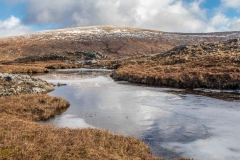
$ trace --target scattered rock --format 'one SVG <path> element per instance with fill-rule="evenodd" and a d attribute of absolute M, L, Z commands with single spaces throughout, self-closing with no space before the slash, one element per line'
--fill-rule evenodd
<path fill-rule="evenodd" d="M 203 56 L 208 56 L 212 54 L 224 55 L 229 57 L 228 61 L 237 62 L 238 62 L 238 59 L 234 59 L 230 57 L 237 57 L 236 54 L 239 54 L 240 50 L 240 45 L 239 47 L 240 39 L 231 39 L 226 41 L 220 42 L 216 42 L 212 43 L 208 42 L 204 42 L 200 44 L 192 45 L 183 45 L 175 47 L 172 49 L 166 52 L 162 53 L 160 53 L 152 57 L 152 60 L 160 60 L 164 58 L 169 57 L 169 60 L 164 62 L 167 66 L 168 65 L 179 63 L 184 63 L 192 61 L 193 58 L 198 59 Z"/>
<path fill-rule="evenodd" d="M 69 59 L 65 56 L 64 56 L 57 54 L 48 54 L 50 55 L 45 55 L 37 56 L 37 55 L 35 56 L 31 55 L 26 57 L 15 59 L 16 62 L 24 63 L 29 62 L 41 61 L 54 60 L 60 60 L 65 61 Z"/>
<path fill-rule="evenodd" d="M 63 84 L 58 82 L 57 85 L 58 87 L 62 86 L 66 86 L 68 84 Z"/>
<path fill-rule="evenodd" d="M 76 58 L 84 60 L 88 60 L 99 59 L 107 59 L 107 56 L 103 54 L 99 51 L 82 51 L 78 52 L 67 52 L 68 55 L 74 55 Z"/>
<path fill-rule="evenodd" d="M 0 97 L 5 96 L 15 95 L 20 94 L 28 94 L 45 93 L 54 90 L 54 85 L 40 79 L 33 78 L 28 75 L 15 74 L 1 73 L 0 74 Z"/>

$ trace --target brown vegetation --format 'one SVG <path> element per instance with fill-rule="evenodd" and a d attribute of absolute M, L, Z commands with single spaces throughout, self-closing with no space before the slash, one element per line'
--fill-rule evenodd
<path fill-rule="evenodd" d="M 169 33 L 157 31 L 123 27 L 110 27 L 98 27 L 76 28 L 65 29 L 52 31 L 38 32 L 31 34 L 20 36 L 4 38 L 0 39 L 0 60 L 13 60 L 19 58 L 30 56 L 38 56 L 56 54 L 59 56 L 66 56 L 66 52 L 95 51 L 99 51 L 111 57 L 119 57 L 145 55 L 166 51 L 176 46 L 186 44 L 193 44 L 206 41 L 213 42 L 238 37 L 240 33 L 238 32 L 213 33 L 197 34 L 173 33 Z"/>
<path fill-rule="evenodd" d="M 43 67 L 32 64 L 10 64 L 6 65 L 4 64 L 0 64 L 0 72 L 3 73 L 44 73 L 48 72 L 48 69 Z"/>
<path fill-rule="evenodd" d="M 51 126 L 43 125 L 33 121 L 45 120 L 56 114 L 57 111 L 64 109 L 69 106 L 69 103 L 63 99 L 41 94 L 36 95 L 29 95 L 13 96 L 6 98 L 0 98 L 0 142 L 0 159 L 117 159 L 131 160 L 134 159 L 152 159 L 160 159 L 152 156 L 147 145 L 137 139 L 130 137 L 125 137 L 121 135 L 115 135 L 108 132 L 96 129 L 77 129 L 59 128 Z"/>
<path fill-rule="evenodd" d="M 69 61 L 53 60 L 44 61 L 40 61 L 21 63 L 13 61 L 5 62 L 0 63 L 0 73 L 14 73 L 12 74 L 21 73 L 30 73 L 28 74 L 35 73 L 46 73 L 50 71 L 50 69 L 62 69 L 81 68 L 102 68 L 115 69 L 119 67 L 122 64 L 122 60 L 114 59 L 110 60 L 98 60 L 96 64 L 80 64 Z"/>
<path fill-rule="evenodd" d="M 220 43 L 205 43 L 197 45 L 189 46 L 183 46 L 175 48 L 163 54 L 159 54 L 148 58 L 148 60 L 142 60 L 141 58 L 135 59 L 130 60 L 123 65 L 112 75 L 114 79 L 121 80 L 125 80 L 136 83 L 148 84 L 152 85 L 161 86 L 175 87 L 180 88 L 204 88 L 227 89 L 240 89 L 240 50 L 239 39 L 234 39 L 236 40 L 231 40 Z"/>
<path fill-rule="evenodd" d="M 16 118 L 15 116 L 10 116 L 3 114 L 0 119 L 1 126 L 0 131 L 0 159 L 117 159 L 129 160 L 136 159 L 158 159 L 153 157 L 152 157 L 146 144 L 134 138 L 121 136 L 122 135 L 114 135 L 108 132 L 95 129 L 77 129 L 59 128 L 51 126 L 47 126 L 43 125 L 33 122 L 31 122 Z"/>
<path fill-rule="evenodd" d="M 170 65 L 165 66 L 149 65 L 143 64 L 145 65 L 130 65 L 119 68 L 116 72 L 112 75 L 114 79 L 121 80 L 126 80 L 130 82 L 143 84 L 147 84 L 157 86 L 161 86 L 181 88 L 204 88 L 227 89 L 240 89 L 239 77 L 240 77 L 239 69 L 235 67 L 227 66 L 225 68 L 217 67 L 212 67 L 208 69 L 202 67 L 198 67 L 192 68 L 193 66 L 185 64 L 186 65 L 180 65 L 168 66 Z"/>
<path fill-rule="evenodd" d="M 49 96 L 45 94 L 32 94 L 28 95 L 22 95 L 12 96 L 5 98 L 0 98 L 0 114 L 5 113 L 9 115 L 14 115 L 17 117 L 22 119 L 35 121 L 46 120 L 53 116 L 57 113 L 65 109 L 70 105 L 69 102 L 61 98 L 53 97 Z"/>
<path fill-rule="evenodd" d="M 3 73 L 44 73 L 49 72 L 49 69 L 59 69 L 74 68 L 78 68 L 83 66 L 76 64 L 71 64 L 67 62 L 59 61 L 40 61 L 24 63 L 18 63 L 11 61 L 13 62 L 7 62 L 0 64 L 0 72 Z"/>

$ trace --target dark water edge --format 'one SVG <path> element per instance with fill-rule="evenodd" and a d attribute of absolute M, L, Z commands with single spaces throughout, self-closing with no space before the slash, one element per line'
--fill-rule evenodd
<path fill-rule="evenodd" d="M 171 90 L 173 91 L 167 91 L 167 93 L 180 94 L 186 95 L 187 94 L 191 94 L 204 96 L 214 98 L 221 100 L 230 101 L 235 101 L 240 102 L 240 90 L 219 90 L 203 89 L 185 89 L 181 91 Z"/>
<path fill-rule="evenodd" d="M 199 159 L 240 159 L 240 116 L 240 106 L 239 102 L 232 102 L 215 99 L 192 93 L 190 94 L 181 90 L 165 88 L 156 88 L 129 84 L 125 82 L 114 82 L 109 75 L 112 71 L 98 70 L 86 70 L 68 70 L 67 72 L 61 70 L 45 75 L 38 75 L 38 77 L 54 83 L 66 83 L 68 86 L 55 87 L 55 91 L 51 92 L 50 95 L 63 97 L 68 100 L 71 104 L 70 108 L 62 114 L 46 122 L 56 126 L 76 128 L 77 127 L 86 127 L 99 128 L 109 130 L 114 133 L 122 134 L 128 136 L 133 136 L 146 142 L 150 147 L 153 154 L 167 158 L 184 157 Z"/>

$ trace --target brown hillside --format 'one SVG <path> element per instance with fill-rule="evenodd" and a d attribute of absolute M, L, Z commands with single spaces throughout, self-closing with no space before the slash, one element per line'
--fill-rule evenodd
<path fill-rule="evenodd" d="M 157 31 L 140 29 L 121 27 L 113 27 L 110 26 L 106 27 L 95 27 L 77 28 L 63 29 L 59 30 L 38 32 L 31 34 L 21 36 L 9 37 L 0 39 L 0 61 L 7 60 L 12 60 L 27 56 L 39 56 L 51 54 L 65 56 L 68 52 L 72 53 L 86 51 L 99 51 L 102 53 L 111 57 L 121 57 L 156 53 L 160 53 L 179 45 L 190 44 L 194 44 L 207 41 L 210 42 L 220 41 L 238 37 L 240 36 L 240 32 L 209 33 L 201 34 L 170 33 Z"/>

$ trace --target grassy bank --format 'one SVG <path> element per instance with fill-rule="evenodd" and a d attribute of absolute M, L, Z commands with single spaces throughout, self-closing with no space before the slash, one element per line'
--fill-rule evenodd
<path fill-rule="evenodd" d="M 3 73 L 44 73 L 49 72 L 49 69 L 60 69 L 77 68 L 82 67 L 81 65 L 75 64 L 71 64 L 67 62 L 57 61 L 38 61 L 34 62 L 23 63 L 9 62 L 2 62 L 0 65 L 0 72 Z"/>
<path fill-rule="evenodd" d="M 0 159 L 117 159 L 131 160 L 134 159 L 158 159 L 151 155 L 150 151 L 147 145 L 141 141 L 131 137 L 125 137 L 121 135 L 115 135 L 108 132 L 96 129 L 79 129 L 59 128 L 40 124 L 36 122 L 40 120 L 45 120 L 67 108 L 69 104 L 66 100 L 42 94 L 36 95 L 29 95 L 11 96 L 7 98 L 0 98 L 0 142 Z"/>
<path fill-rule="evenodd" d="M 58 60 L 51 60 L 46 61 L 38 61 L 32 62 L 20 63 L 12 61 L 8 62 L 1 62 L 0 65 L 0 73 L 14 73 L 12 74 L 19 73 L 46 73 L 50 71 L 50 69 L 63 69 L 80 68 L 84 68 L 82 67 L 89 68 L 103 68 L 115 69 L 119 67 L 120 66 L 120 62 L 117 60 L 99 60 L 97 64 L 90 65 L 78 64 L 71 63 Z"/>
<path fill-rule="evenodd" d="M 42 120 L 46 120 L 53 116 L 62 111 L 66 110 L 70 104 L 69 103 L 69 102 L 64 99 L 55 97 L 52 97 L 45 94 L 25 94 L 27 95 L 22 95 L 12 96 L 5 98 L 0 98 L 0 113 L 4 113 L 9 115 L 13 115 L 16 117 L 27 120 L 36 121 Z"/>
<path fill-rule="evenodd" d="M 240 89 L 240 72 L 239 67 L 230 66 L 218 67 L 194 67 L 189 64 L 165 65 L 145 64 L 137 65 L 130 65 L 124 66 L 118 69 L 112 76 L 115 80 L 126 80 L 130 82 L 142 84 L 146 84 L 150 85 L 167 87 L 184 88 L 201 88 L 224 89 Z"/>
<path fill-rule="evenodd" d="M 124 65 L 123 65 L 113 74 L 113 78 L 120 80 L 126 80 L 135 83 L 147 84 L 151 85 L 181 88 L 201 88 L 224 89 L 240 89 L 240 39 L 235 39 L 219 43 L 204 43 L 196 45 L 188 46 L 180 46 L 173 49 L 165 53 L 158 54 L 152 57 L 133 59 Z"/>
<path fill-rule="evenodd" d="M 0 151 L 0 160 L 5 158 L 10 159 L 156 159 L 152 157 L 147 146 L 142 142 L 134 138 L 121 136 L 122 135 L 114 135 L 108 132 L 95 129 L 77 129 L 59 128 L 50 126 L 46 126 L 33 122 L 23 120 L 10 115 L 3 114 L 0 119 L 1 126 L 0 133 L 1 140 Z"/>

